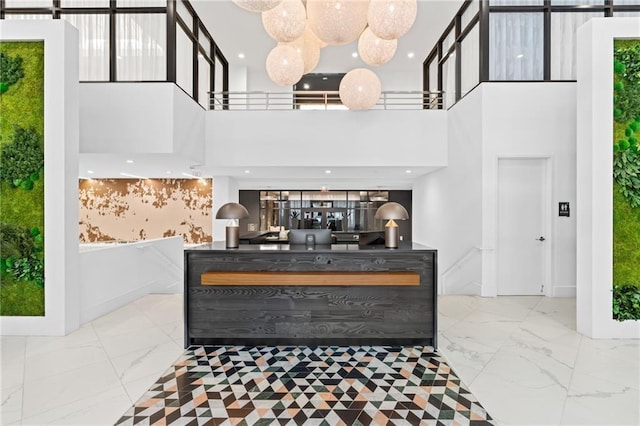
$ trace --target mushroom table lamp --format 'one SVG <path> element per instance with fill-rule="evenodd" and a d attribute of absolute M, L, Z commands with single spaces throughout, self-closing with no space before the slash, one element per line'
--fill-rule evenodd
<path fill-rule="evenodd" d="M 227 203 L 219 208 L 216 214 L 216 219 L 230 219 L 226 227 L 226 248 L 239 248 L 239 224 L 238 220 L 249 216 L 247 209 L 239 203 L 235 203 Z"/>
<path fill-rule="evenodd" d="M 375 214 L 375 219 L 383 219 L 388 221 L 385 225 L 385 248 L 398 248 L 399 244 L 399 234 L 398 225 L 394 220 L 406 220 L 410 217 L 407 211 L 401 204 L 394 202 L 387 202 L 378 208 Z"/>

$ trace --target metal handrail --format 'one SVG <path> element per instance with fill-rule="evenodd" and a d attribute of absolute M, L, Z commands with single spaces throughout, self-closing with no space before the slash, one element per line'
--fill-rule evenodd
<path fill-rule="evenodd" d="M 308 109 L 347 109 L 342 104 L 338 91 L 314 91 L 304 90 L 302 91 L 279 92 L 259 91 L 230 91 L 210 92 L 210 110 L 285 110 Z M 383 91 L 375 106 L 370 109 L 383 110 L 412 109 L 444 109 L 444 92 L 412 91 Z"/>

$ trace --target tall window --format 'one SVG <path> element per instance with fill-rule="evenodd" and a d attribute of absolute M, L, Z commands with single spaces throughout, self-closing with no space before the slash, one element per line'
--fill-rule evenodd
<path fill-rule="evenodd" d="M 221 91 L 228 90 L 228 63 L 188 0 L 0 0 L 0 19 L 64 19 L 79 30 L 79 76 L 81 81 L 165 81 L 174 82 L 205 108 L 209 108 L 209 93 L 215 89 Z"/>
<path fill-rule="evenodd" d="M 490 18 L 490 47 L 489 51 L 490 61 L 490 80 L 543 80 L 543 15 L 535 13 L 491 13 Z"/>
<path fill-rule="evenodd" d="M 146 14 L 116 14 L 116 33 L 117 77 L 119 81 L 166 81 L 166 16 L 162 14 Z"/>
<path fill-rule="evenodd" d="M 465 0 L 460 9 L 425 60 L 423 69 L 424 91 L 445 91 L 446 107 L 450 106 L 475 87 L 479 81 L 530 81 L 571 80 L 576 79 L 576 41 L 577 29 L 589 20 L 596 17 L 640 17 L 640 0 Z"/>

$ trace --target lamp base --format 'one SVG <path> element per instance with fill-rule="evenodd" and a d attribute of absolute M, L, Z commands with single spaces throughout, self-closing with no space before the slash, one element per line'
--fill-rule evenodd
<path fill-rule="evenodd" d="M 239 226 L 228 226 L 225 228 L 226 234 L 226 248 L 238 248 L 239 246 Z"/>
<path fill-rule="evenodd" d="M 385 226 L 385 247 L 388 248 L 397 249 L 399 245 L 399 228 L 396 226 Z"/>

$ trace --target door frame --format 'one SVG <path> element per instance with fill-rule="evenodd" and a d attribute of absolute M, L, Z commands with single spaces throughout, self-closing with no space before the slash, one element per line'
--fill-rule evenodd
<path fill-rule="evenodd" d="M 553 210 L 553 155 L 523 155 L 517 154 L 515 155 L 498 155 L 495 159 L 495 177 L 496 175 L 494 190 L 495 192 L 493 221 L 494 223 L 494 233 L 493 237 L 495 250 L 495 255 L 493 261 L 493 265 L 495 284 L 495 296 L 498 296 L 498 238 L 499 228 L 498 224 L 499 204 L 499 194 L 498 190 L 499 182 L 499 168 L 500 160 L 543 160 L 544 169 L 544 187 L 545 193 L 543 210 L 544 212 L 542 220 L 547 246 L 546 244 L 543 257 L 545 262 L 543 274 L 544 281 L 544 289 L 541 295 L 550 296 L 553 294 L 552 287 L 552 266 L 554 245 Z"/>

